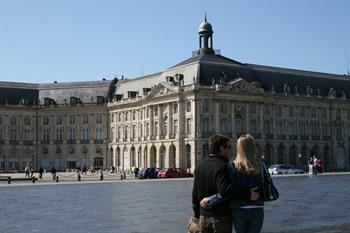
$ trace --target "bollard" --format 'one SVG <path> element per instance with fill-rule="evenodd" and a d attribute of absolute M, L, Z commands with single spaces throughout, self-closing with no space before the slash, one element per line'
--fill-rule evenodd
<path fill-rule="evenodd" d="M 8 177 L 8 184 L 11 184 L 11 177 Z"/>
<path fill-rule="evenodd" d="M 35 176 L 33 176 L 32 179 L 32 183 L 35 183 Z"/>
<path fill-rule="evenodd" d="M 104 180 L 103 179 L 103 173 L 101 173 L 100 177 L 100 181 Z"/>
<path fill-rule="evenodd" d="M 123 174 L 121 174 L 120 177 L 121 180 L 123 180 Z"/>
<path fill-rule="evenodd" d="M 59 178 L 60 177 L 56 176 L 56 182 L 59 182 Z"/>
<path fill-rule="evenodd" d="M 81 176 L 79 172 L 77 175 L 78 182 L 79 181 L 80 183 L 81 179 Z"/>

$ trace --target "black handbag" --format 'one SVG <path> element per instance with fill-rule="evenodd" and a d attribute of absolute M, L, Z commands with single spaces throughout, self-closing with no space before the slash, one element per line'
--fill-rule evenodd
<path fill-rule="evenodd" d="M 274 185 L 270 175 L 264 163 L 265 162 L 261 162 L 261 166 L 262 184 L 261 192 L 260 194 L 261 198 L 264 202 L 273 201 L 277 200 L 279 197 L 279 193 L 277 189 Z M 268 179 L 266 181 L 265 176 L 266 175 Z"/>

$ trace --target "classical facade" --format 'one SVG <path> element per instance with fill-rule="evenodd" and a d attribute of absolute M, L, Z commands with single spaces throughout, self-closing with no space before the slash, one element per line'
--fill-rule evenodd
<path fill-rule="evenodd" d="M 199 49 L 193 56 L 161 72 L 131 79 L 116 79 L 108 81 L 43 84 L 28 84 L 5 82 L 0 82 L 0 171 L 22 170 L 27 162 L 32 163 L 36 169 L 41 166 L 47 169 L 53 166 L 60 170 L 71 169 L 84 166 L 95 166 L 105 168 L 114 166 L 119 170 L 128 170 L 134 167 L 178 167 L 193 171 L 198 161 L 208 155 L 208 138 L 215 133 L 220 133 L 233 138 L 233 148 L 238 137 L 243 133 L 251 133 L 257 140 L 258 156 L 263 155 L 272 163 L 305 165 L 309 156 L 316 155 L 323 159 L 326 170 L 339 170 L 350 169 L 350 76 L 296 70 L 242 63 L 220 55 L 213 47 L 213 32 L 211 24 L 205 20 L 199 27 Z"/>
<path fill-rule="evenodd" d="M 107 138 L 108 132 L 107 123 L 108 119 L 106 101 L 111 81 L 104 81 L 67 83 L 41 84 L 31 84 L 0 82 L 0 160 L 0 171 L 22 171 L 28 162 L 37 169 L 41 166 L 45 169 L 55 167 L 58 171 L 86 166 L 104 167 L 108 161 L 107 152 Z"/>
<path fill-rule="evenodd" d="M 242 133 L 252 133 L 257 140 L 258 156 L 263 155 L 272 163 L 305 165 L 309 156 L 316 155 L 323 159 L 326 170 L 350 169 L 350 77 L 348 76 L 296 70 L 250 64 L 244 64 L 217 54 L 213 48 L 212 25 L 205 20 L 199 27 L 199 50 L 190 58 L 162 72 L 128 80 L 121 80 L 116 84 L 114 97 L 108 104 L 110 119 L 110 135 L 109 152 L 113 160 L 113 165 L 120 169 L 129 169 L 133 167 L 179 167 L 193 171 L 197 162 L 208 154 L 208 137 L 214 133 L 224 134 L 236 140 Z"/>

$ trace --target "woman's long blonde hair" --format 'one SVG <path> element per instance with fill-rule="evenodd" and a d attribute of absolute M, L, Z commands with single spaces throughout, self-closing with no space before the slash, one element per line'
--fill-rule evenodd
<path fill-rule="evenodd" d="M 237 141 L 237 155 L 235 161 L 234 159 L 235 166 L 239 172 L 241 172 L 248 175 L 256 175 L 260 174 L 261 170 L 261 166 L 259 162 L 256 158 L 256 147 L 255 140 L 253 136 L 249 134 L 243 134 L 245 135 L 241 135 Z"/>

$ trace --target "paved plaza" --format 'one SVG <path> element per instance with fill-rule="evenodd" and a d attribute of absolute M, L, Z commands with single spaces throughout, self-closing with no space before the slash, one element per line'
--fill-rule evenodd
<path fill-rule="evenodd" d="M 0 189 L 1 202 L 0 215 L 0 233 L 36 232 L 59 233 L 65 232 L 80 233 L 98 232 L 109 233 L 179 233 L 186 232 L 186 222 L 192 214 L 191 203 L 191 194 L 193 179 L 139 180 L 129 180 L 107 179 L 101 182 L 97 179 L 80 182 L 72 179 L 56 183 L 50 180 L 50 174 L 46 174 L 45 179 L 34 184 L 29 182 L 23 183 L 1 184 Z M 274 181 L 280 192 L 280 200 L 266 204 L 263 232 L 295 233 L 327 232 L 334 233 L 349 232 L 350 226 L 350 205 L 349 188 L 350 174 L 332 174 L 315 177 L 308 177 L 307 175 L 274 177 Z"/>

